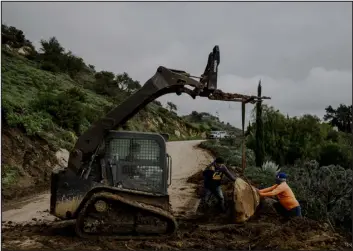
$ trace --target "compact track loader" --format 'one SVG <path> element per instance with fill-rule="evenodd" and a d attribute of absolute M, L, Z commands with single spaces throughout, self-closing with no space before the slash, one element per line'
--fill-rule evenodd
<path fill-rule="evenodd" d="M 170 69 L 160 66 L 155 74 L 142 87 L 104 117 L 96 122 L 84 133 L 79 137 L 74 148 L 70 153 L 67 167 L 54 168 L 51 178 L 51 190 L 50 213 L 63 220 L 75 220 L 76 232 L 79 236 L 86 238 L 97 236 L 101 236 L 125 239 L 144 239 L 171 236 L 177 229 L 177 223 L 172 214 L 169 202 L 168 187 L 171 183 L 172 165 L 172 160 L 166 151 L 167 136 L 156 133 L 148 133 L 113 130 L 121 127 L 133 116 L 150 102 L 163 95 L 170 93 L 182 94 L 187 93 L 194 99 L 198 96 L 207 98 L 211 100 L 218 100 L 248 103 L 256 103 L 259 97 L 237 94 L 225 93 L 217 89 L 217 76 L 220 59 L 219 47 L 215 46 L 209 56 L 207 66 L 201 77 L 197 78 L 183 71 Z"/>

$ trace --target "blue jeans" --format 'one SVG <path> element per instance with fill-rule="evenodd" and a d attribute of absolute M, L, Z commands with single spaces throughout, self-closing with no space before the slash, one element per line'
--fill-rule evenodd
<path fill-rule="evenodd" d="M 222 211 L 225 211 L 225 206 L 223 193 L 221 187 L 222 186 L 218 186 L 214 188 L 206 188 L 205 186 L 203 199 L 206 205 L 213 194 L 216 198 L 218 202 L 220 207 L 221 207 Z"/>
<path fill-rule="evenodd" d="M 302 216 L 301 212 L 301 208 L 302 207 L 298 206 L 290 210 L 289 211 L 289 215 L 292 216 L 296 216 L 300 217 Z"/>
<path fill-rule="evenodd" d="M 300 206 L 293 208 L 289 210 L 285 209 L 279 202 L 274 203 L 274 205 L 277 212 L 287 218 L 296 216 L 300 217 L 302 216 L 301 212 L 301 208 Z"/>

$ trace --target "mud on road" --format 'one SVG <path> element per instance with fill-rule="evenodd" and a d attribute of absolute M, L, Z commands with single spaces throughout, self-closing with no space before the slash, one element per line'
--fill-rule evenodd
<path fill-rule="evenodd" d="M 252 220 L 243 225 L 228 225 L 225 227 L 216 229 L 221 225 L 213 224 L 204 225 L 196 220 L 179 220 L 180 229 L 175 236 L 164 240 L 134 241 L 122 241 L 102 239 L 98 240 L 91 240 L 81 239 L 75 236 L 73 227 L 67 226 L 68 227 L 56 226 L 52 223 L 35 223 L 24 225 L 15 224 L 14 226 L 4 229 L 2 233 L 2 247 L 8 249 L 38 249 L 87 250 L 176 250 L 197 249 L 208 250 L 220 248 L 231 250 L 254 250 L 293 249 L 316 250 L 338 250 L 351 249 L 351 245 L 346 242 L 337 234 L 332 233 L 329 229 L 321 226 L 315 222 L 305 219 L 299 221 L 295 220 L 285 223 L 276 222 L 276 219 L 268 219 L 260 217 Z"/>
<path fill-rule="evenodd" d="M 130 250 L 152 249 L 156 250 L 209 249 L 219 248 L 228 249 L 244 249 L 248 250 L 255 249 L 302 249 L 311 250 L 326 249 L 337 250 L 351 247 L 338 235 L 334 233 L 326 226 L 322 226 L 317 223 L 307 219 L 290 221 L 285 223 L 278 221 L 277 216 L 261 212 L 244 225 L 229 225 L 222 228 L 219 222 L 203 222 L 199 219 L 192 219 L 185 217 L 195 212 L 199 200 L 195 191 L 196 184 L 188 183 L 187 179 L 206 165 L 212 158 L 207 152 L 196 147 L 201 141 L 168 142 L 168 151 L 173 160 L 172 184 L 169 189 L 171 204 L 174 212 L 179 222 L 179 230 L 176 235 L 163 241 L 159 240 L 142 241 L 88 240 L 81 239 L 76 236 L 72 225 L 63 226 L 48 214 L 49 200 L 49 194 L 45 193 L 25 199 L 19 202 L 7 205 L 8 210 L 2 213 L 2 247 L 8 249 L 58 249 L 69 250 L 78 249 L 99 250 L 103 249 Z"/>
<path fill-rule="evenodd" d="M 171 156 L 173 161 L 172 178 L 172 183 L 169 189 L 171 203 L 175 216 L 185 216 L 190 212 L 194 211 L 198 204 L 198 199 L 194 193 L 195 185 L 187 183 L 187 178 L 195 173 L 210 162 L 212 158 L 207 152 L 196 147 L 202 141 L 177 141 L 177 142 L 167 142 L 167 151 Z M 25 198 L 18 201 L 6 204 L 3 208 L 2 219 L 3 223 L 7 222 L 7 224 L 2 224 L 3 232 L 3 247 L 10 246 L 15 247 L 18 232 L 21 248 L 32 247 L 38 245 L 35 240 L 30 238 L 28 242 L 23 242 L 22 238 L 26 238 L 26 235 L 33 236 L 26 230 L 26 226 L 32 225 L 27 229 L 34 233 L 38 230 L 49 232 L 51 231 L 46 227 L 50 226 L 51 222 L 55 221 L 55 217 L 51 216 L 48 212 L 50 197 L 50 193 L 41 194 Z M 9 240 L 8 245 L 6 240 Z M 25 236 L 21 236 L 25 233 Z"/>

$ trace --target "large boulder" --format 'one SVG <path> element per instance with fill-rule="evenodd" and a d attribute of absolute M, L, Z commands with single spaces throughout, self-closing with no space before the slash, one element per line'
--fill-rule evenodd
<path fill-rule="evenodd" d="M 234 210 L 233 215 L 233 219 L 234 223 L 242 223 L 248 220 L 252 216 L 253 216 L 256 210 L 260 203 L 260 197 L 257 189 L 241 178 L 237 178 L 234 183 L 233 194 Z"/>
<path fill-rule="evenodd" d="M 24 46 L 18 49 L 18 54 L 23 55 L 21 56 L 26 56 L 30 54 L 32 51 L 32 49 L 31 48 L 27 46 Z"/>

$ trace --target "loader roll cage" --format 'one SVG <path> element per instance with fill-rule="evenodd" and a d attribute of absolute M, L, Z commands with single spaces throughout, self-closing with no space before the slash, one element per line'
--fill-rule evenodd
<path fill-rule="evenodd" d="M 103 118 L 92 124 L 90 128 L 79 137 L 74 148 L 70 153 L 68 164 L 68 168 L 82 173 L 89 167 L 96 155 L 106 136 L 110 131 L 120 127 L 149 103 L 163 95 L 171 93 L 175 93 L 178 95 L 185 93 L 189 95 L 194 99 L 198 96 L 202 97 L 206 97 L 211 100 L 215 100 L 233 102 L 241 102 L 242 106 L 242 129 L 243 135 L 242 160 L 242 168 L 244 169 L 246 164 L 245 159 L 245 135 L 244 131 L 245 109 L 246 104 L 260 102 L 264 99 L 271 99 L 267 97 L 252 96 L 235 93 L 225 93 L 217 88 L 218 68 L 220 61 L 220 51 L 218 46 L 215 46 L 209 55 L 206 67 L 204 73 L 199 77 L 193 76 L 186 72 L 181 70 L 169 69 L 162 66 L 158 67 L 156 73 L 138 90 L 130 96 L 118 106 L 114 108 Z"/>

